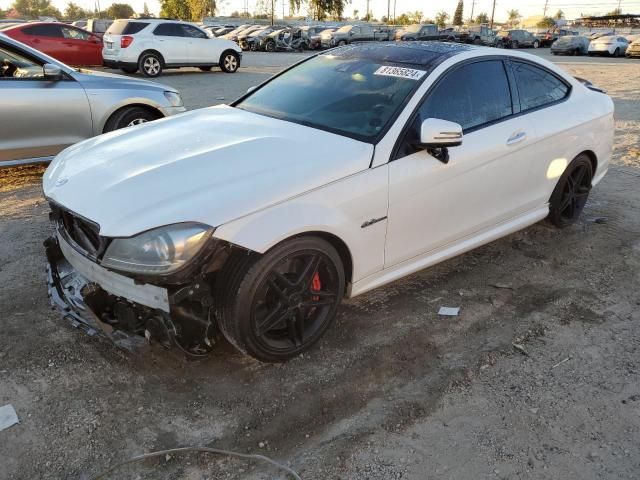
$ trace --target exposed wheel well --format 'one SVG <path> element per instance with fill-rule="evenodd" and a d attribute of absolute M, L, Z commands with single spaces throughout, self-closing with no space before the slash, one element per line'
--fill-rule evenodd
<path fill-rule="evenodd" d="M 165 66 L 165 61 L 163 56 L 159 51 L 152 49 L 148 49 L 144 51 L 143 51 L 138 58 L 138 63 L 142 57 L 146 54 L 151 53 L 155 54 L 159 57 L 163 67 Z"/>
<path fill-rule="evenodd" d="M 138 107 L 143 109 L 151 113 L 158 119 L 164 116 L 161 111 L 148 105 L 142 104 L 128 104 L 118 109 L 112 113 L 104 124 L 102 133 L 107 133 L 107 129 L 109 126 L 111 121 L 115 118 L 122 112 L 127 109 L 134 107 Z"/>
<path fill-rule="evenodd" d="M 232 49 L 226 49 L 228 50 L 224 50 L 221 55 L 219 61 L 219 63 L 222 63 L 222 60 L 226 54 L 231 53 L 236 54 L 234 55 L 239 56 L 239 53 Z"/>

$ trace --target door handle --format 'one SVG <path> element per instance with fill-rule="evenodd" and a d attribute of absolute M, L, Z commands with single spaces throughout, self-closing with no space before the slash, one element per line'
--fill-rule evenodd
<path fill-rule="evenodd" d="M 526 139 L 527 135 L 526 132 L 521 130 L 521 131 L 514 132 L 507 140 L 507 145 L 513 145 L 518 143 Z"/>

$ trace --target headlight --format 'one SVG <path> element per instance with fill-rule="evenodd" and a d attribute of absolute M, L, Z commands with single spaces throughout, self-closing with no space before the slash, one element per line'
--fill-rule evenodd
<path fill-rule="evenodd" d="M 178 107 L 183 106 L 183 102 L 181 97 L 179 93 L 176 92 L 166 91 L 165 90 L 164 94 L 167 99 L 171 105 L 171 106 L 176 107 Z"/>
<path fill-rule="evenodd" d="M 106 251 L 101 263 L 105 267 L 127 272 L 146 274 L 163 274 L 177 270 L 195 256 L 202 248 L 214 229 L 205 225 L 193 223 L 184 223 L 171 225 L 151 230 L 130 238 L 119 238 L 113 239 Z"/>

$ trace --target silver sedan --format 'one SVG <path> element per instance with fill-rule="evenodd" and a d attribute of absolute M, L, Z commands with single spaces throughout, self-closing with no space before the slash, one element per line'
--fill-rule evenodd
<path fill-rule="evenodd" d="M 0 33 L 0 111 L 2 115 L 0 133 L 0 167 L 46 162 L 66 147 L 80 141 L 103 133 L 172 115 L 186 111 L 179 93 L 173 88 L 148 81 L 100 72 L 73 68 Z"/>

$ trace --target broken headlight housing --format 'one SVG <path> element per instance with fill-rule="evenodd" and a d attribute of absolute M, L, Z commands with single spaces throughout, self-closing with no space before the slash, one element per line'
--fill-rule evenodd
<path fill-rule="evenodd" d="M 195 223 L 180 223 L 154 229 L 129 238 L 116 238 L 112 240 L 107 249 L 101 262 L 102 266 L 120 271 L 147 275 L 172 273 L 182 267 L 200 251 L 210 237 L 214 229 L 206 225 Z"/>

